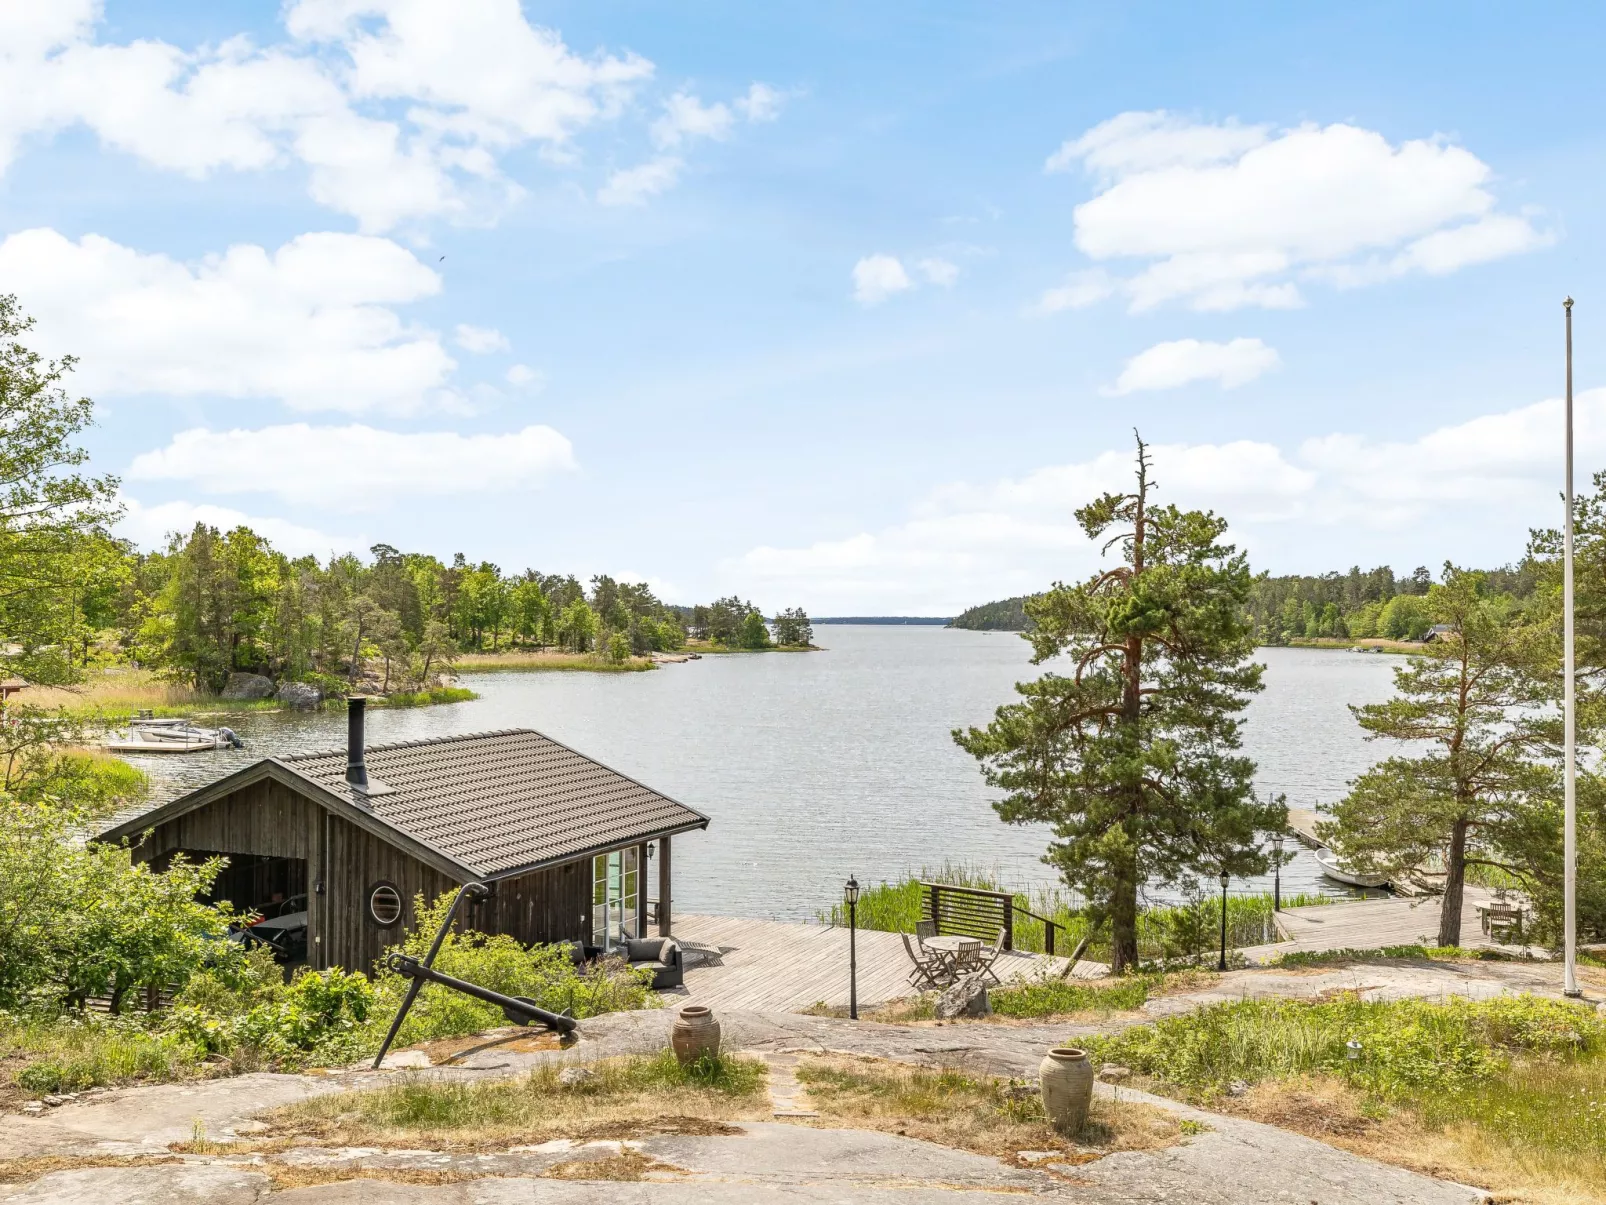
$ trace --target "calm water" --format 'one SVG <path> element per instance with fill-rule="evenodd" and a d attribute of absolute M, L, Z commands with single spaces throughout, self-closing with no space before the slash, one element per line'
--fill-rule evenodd
<path fill-rule="evenodd" d="M 849 873 L 870 881 L 951 859 L 995 866 L 1006 881 L 1020 885 L 1053 882 L 1037 859 L 1047 844 L 1046 830 L 1006 826 L 997 820 L 975 765 L 948 737 L 953 727 L 985 722 L 1016 681 L 1032 675 L 1027 646 L 1019 637 L 936 628 L 832 625 L 819 628 L 820 653 L 716 656 L 640 674 L 502 673 L 463 676 L 482 698 L 465 704 L 369 714 L 371 744 L 512 727 L 534 727 L 703 811 L 713 819 L 708 831 L 677 839 L 677 899 L 684 910 L 753 916 L 808 917 L 837 898 Z M 1258 760 L 1260 789 L 1286 792 L 1290 806 L 1314 807 L 1342 796 L 1346 781 L 1383 755 L 1363 739 L 1346 706 L 1387 698 L 1397 658 L 1329 650 L 1264 649 L 1267 687 L 1248 710 L 1247 751 Z M 344 714 L 244 715 L 232 724 L 248 743 L 247 751 L 133 759 L 157 777 L 163 795 L 208 781 L 263 755 L 343 747 Z M 1283 873 L 1284 890 L 1342 890 L 1321 877 L 1304 851 Z"/>

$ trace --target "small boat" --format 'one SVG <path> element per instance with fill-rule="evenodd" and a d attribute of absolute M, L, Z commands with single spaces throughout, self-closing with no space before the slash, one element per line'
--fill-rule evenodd
<path fill-rule="evenodd" d="M 1330 878 L 1353 886 L 1365 888 L 1376 888 L 1386 886 L 1388 882 L 1387 876 L 1356 871 L 1346 867 L 1334 851 L 1324 846 L 1315 850 L 1314 855 L 1321 867 L 1323 874 Z"/>
<path fill-rule="evenodd" d="M 112 752 L 125 753 L 186 753 L 245 747 L 243 742 L 229 727 L 209 728 L 199 726 L 187 718 L 162 718 L 140 717 L 131 721 L 127 732 L 114 734 L 105 741 L 105 748 Z"/>

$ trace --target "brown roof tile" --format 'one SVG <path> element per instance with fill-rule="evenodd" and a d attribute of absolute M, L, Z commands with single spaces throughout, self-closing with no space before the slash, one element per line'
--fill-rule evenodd
<path fill-rule="evenodd" d="M 484 875 L 491 876 L 608 847 L 617 847 L 665 833 L 706 826 L 708 817 L 533 730 L 512 730 L 370 747 L 364 752 L 368 776 L 391 790 L 366 797 L 351 791 L 344 779 L 347 756 L 345 750 L 280 758 L 280 763 L 330 791 L 365 805 L 377 818 Z"/>

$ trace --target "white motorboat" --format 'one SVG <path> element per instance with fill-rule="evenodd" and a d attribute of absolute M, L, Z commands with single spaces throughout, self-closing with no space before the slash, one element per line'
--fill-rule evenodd
<path fill-rule="evenodd" d="M 110 752 L 127 753 L 188 753 L 230 748 L 243 748 L 243 742 L 229 727 L 205 728 L 186 718 L 162 718 L 140 717 L 131 721 L 126 733 L 116 733 L 106 739 L 105 746 Z"/>
<path fill-rule="evenodd" d="M 1377 888 L 1386 886 L 1388 882 L 1387 876 L 1356 871 L 1345 866 L 1334 851 L 1324 846 L 1315 850 L 1314 856 L 1320 865 L 1324 875 L 1343 883 L 1362 888 Z"/>

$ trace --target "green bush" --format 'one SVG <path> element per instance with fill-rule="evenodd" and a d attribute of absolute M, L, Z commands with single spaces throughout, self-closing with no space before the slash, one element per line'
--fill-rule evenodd
<path fill-rule="evenodd" d="M 1004 1016 L 1023 1018 L 1048 1016 L 1087 1011 L 1107 1012 L 1133 1010 L 1143 1006 L 1152 988 L 1161 980 L 1159 976 L 1140 975 L 1120 978 L 1106 985 L 1096 985 L 1083 981 L 1053 979 L 996 989 L 988 993 L 993 1013 Z"/>
<path fill-rule="evenodd" d="M 1214 1006 L 1107 1037 L 1092 1037 L 1087 1043 L 1094 1059 L 1124 1064 L 1141 1073 L 1188 1090 L 1211 1093 L 1238 1079 L 1249 1083 L 1311 1072 L 1342 1073 L 1373 1093 L 1384 1098 L 1464 1089 L 1504 1069 L 1513 1053 L 1551 1057 L 1598 1051 L 1606 1042 L 1606 1025 L 1591 1013 L 1566 1002 L 1529 996 L 1483 1000 L 1363 1002 L 1352 995 L 1331 1001 L 1247 1000 Z M 1360 1042 L 1357 1059 L 1348 1058 L 1351 1040 Z"/>
<path fill-rule="evenodd" d="M 608 960 L 577 970 L 563 945 L 524 945 L 511 936 L 455 931 L 448 933 L 433 965 L 439 971 L 506 995 L 527 997 L 551 1012 L 567 1012 L 578 1018 L 616 1011 L 655 1007 L 659 1001 L 649 988 L 650 973 L 632 969 L 621 959 Z M 399 1046 L 496 1028 L 508 1024 L 500 1009 L 439 985 L 425 984 L 396 1040 Z M 449 910 L 454 896 L 446 893 L 429 905 L 421 897 L 415 898 L 416 927 L 395 949 L 422 960 Z M 406 991 L 409 980 L 386 969 L 376 976 L 370 1035 L 376 1048 Z"/>
<path fill-rule="evenodd" d="M 149 1080 L 170 1080 L 194 1073 L 205 1051 L 181 1035 L 152 1030 L 134 1018 L 82 1014 L 45 1018 L 0 1014 L 0 1058 L 24 1063 L 11 1079 L 18 1087 L 36 1094 L 83 1090 L 91 1087 Z"/>
<path fill-rule="evenodd" d="M 253 951 L 244 970 L 233 973 L 207 973 L 194 977 L 162 1022 L 170 1031 L 212 1053 L 226 1056 L 242 1070 L 265 1066 L 288 1067 L 310 1063 L 330 1065 L 353 1061 L 368 1048 L 369 1038 L 365 1028 L 374 1003 L 374 989 L 366 976 L 333 968 L 324 972 L 302 971 L 287 986 L 267 950 Z"/>

